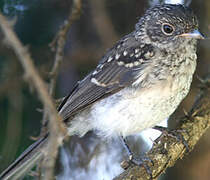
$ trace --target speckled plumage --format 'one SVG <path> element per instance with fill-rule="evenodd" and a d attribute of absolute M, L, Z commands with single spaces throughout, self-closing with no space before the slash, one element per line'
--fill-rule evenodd
<path fill-rule="evenodd" d="M 147 128 L 153 127 L 171 115 L 185 96 L 186 96 L 189 90 L 192 79 L 192 77 L 196 67 L 196 61 L 197 57 L 195 53 L 195 41 L 190 41 L 181 45 L 179 49 L 169 56 L 166 52 L 157 51 L 153 52 L 153 56 L 148 61 L 149 65 L 144 67 L 149 69 L 141 70 L 139 74 L 136 74 L 137 78 L 131 85 L 108 97 L 101 100 L 77 115 L 71 120 L 71 124 L 69 127 L 69 133 L 72 134 L 84 135 L 88 130 L 96 130 L 99 135 L 103 137 L 110 137 L 118 135 L 126 136 L 138 133 Z M 167 61 L 172 59 L 172 62 Z M 185 53 L 179 53 L 180 51 Z"/>
<path fill-rule="evenodd" d="M 106 53 L 95 70 L 81 83 L 81 88 L 85 87 L 85 81 L 90 82 L 98 87 L 108 88 L 111 93 L 108 94 L 108 97 L 100 97 L 90 105 L 89 105 L 69 120 L 69 135 L 76 134 L 81 136 L 90 130 L 95 130 L 101 137 L 112 137 L 117 135 L 126 136 L 138 133 L 147 128 L 153 127 L 171 115 L 189 91 L 192 77 L 196 67 L 196 44 L 197 40 L 193 38 L 180 37 L 181 34 L 191 32 L 198 28 L 198 22 L 191 10 L 181 5 L 158 5 L 148 10 L 144 16 L 137 23 L 135 31 L 121 39 L 115 46 Z M 64 119 L 70 114 L 68 109 L 74 101 L 71 102 L 71 98 L 75 96 L 69 96 L 70 104 L 66 103 L 63 107 L 60 112 Z M 175 30 L 172 35 L 165 34 L 162 29 L 162 24 L 171 24 Z M 86 94 L 90 96 L 97 92 L 97 88 Z M 106 94 L 106 91 L 100 94 Z"/>

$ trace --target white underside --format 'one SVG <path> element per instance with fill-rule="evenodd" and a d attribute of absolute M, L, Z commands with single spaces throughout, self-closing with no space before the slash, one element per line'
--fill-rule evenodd
<path fill-rule="evenodd" d="M 91 122 L 95 130 L 99 130 L 99 135 L 105 136 L 109 136 L 118 135 L 126 136 L 141 132 L 143 130 L 154 126 L 170 116 L 174 111 L 183 98 L 179 96 L 172 97 L 168 91 L 163 89 L 151 89 L 147 90 L 143 90 L 138 96 L 134 97 L 135 96 L 127 98 L 120 95 L 125 93 L 121 92 L 102 101 L 93 106 L 93 110 L 91 112 L 93 118 Z M 118 103 L 112 103 L 116 101 Z"/>

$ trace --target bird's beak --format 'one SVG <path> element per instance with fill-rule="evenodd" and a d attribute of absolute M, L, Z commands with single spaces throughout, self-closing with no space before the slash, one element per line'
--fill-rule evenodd
<path fill-rule="evenodd" d="M 182 37 L 190 38 L 201 39 L 205 39 L 204 35 L 197 30 L 192 31 L 194 32 L 180 34 L 179 36 Z"/>

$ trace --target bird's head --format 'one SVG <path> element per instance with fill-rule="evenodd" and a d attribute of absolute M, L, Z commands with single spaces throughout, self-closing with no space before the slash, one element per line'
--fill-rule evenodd
<path fill-rule="evenodd" d="M 198 31 L 198 22 L 197 18 L 190 8 L 180 5 L 165 4 L 163 5 L 157 5 L 147 10 L 145 14 L 136 25 L 136 31 L 139 35 L 143 34 L 147 41 L 161 48 L 162 47 L 166 48 L 172 46 L 170 47 L 175 47 L 186 43 L 191 42 L 195 43 L 197 39 L 204 39 L 203 35 Z"/>

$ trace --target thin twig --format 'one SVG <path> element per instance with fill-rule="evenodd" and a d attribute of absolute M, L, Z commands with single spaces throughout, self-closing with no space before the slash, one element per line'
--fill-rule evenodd
<path fill-rule="evenodd" d="M 81 10 L 82 6 L 81 0 L 74 0 L 73 2 L 73 6 L 72 11 L 69 16 L 67 20 L 65 21 L 63 26 L 57 34 L 50 46 L 56 49 L 56 52 L 54 64 L 51 72 L 50 73 L 51 77 L 49 91 L 50 95 L 54 95 L 56 83 L 58 73 L 60 65 L 63 59 L 64 53 L 64 48 L 69 30 L 70 29 L 72 24 L 79 18 L 81 14 Z"/>
<path fill-rule="evenodd" d="M 81 14 L 81 10 L 82 6 L 81 0 L 74 0 L 72 10 L 67 20 L 66 19 L 63 25 L 58 32 L 54 39 L 50 45 L 50 48 L 51 46 L 52 50 L 56 50 L 54 63 L 50 74 L 49 93 L 52 97 L 54 97 L 56 84 L 57 78 L 59 72 L 60 66 L 63 60 L 64 54 L 64 48 L 67 38 L 67 34 L 73 23 L 79 18 Z M 45 125 L 47 121 L 47 116 L 46 111 L 44 108 L 43 121 L 42 120 L 44 126 Z"/>
<path fill-rule="evenodd" d="M 73 7 L 71 12 L 68 18 L 64 23 L 64 24 L 59 31 L 53 41 L 50 45 L 52 49 L 53 50 L 57 49 L 56 50 L 54 63 L 51 71 L 50 74 L 49 92 L 50 96 L 53 97 L 54 97 L 56 85 L 57 78 L 60 68 L 60 66 L 63 60 L 64 54 L 64 48 L 69 30 L 70 29 L 72 24 L 79 18 L 81 13 L 81 9 L 82 5 L 81 0 L 74 0 L 73 3 Z M 45 125 L 47 121 L 47 110 L 48 109 L 44 108 L 43 118 L 42 123 L 43 123 L 43 127 L 41 133 L 45 133 Z"/>
<path fill-rule="evenodd" d="M 31 84 L 36 90 L 42 103 L 47 110 L 50 121 L 49 124 L 50 134 L 47 153 L 49 160 L 47 166 L 47 170 L 45 175 L 46 179 L 52 179 L 55 161 L 56 155 L 57 157 L 58 148 L 61 143 L 61 140 L 64 136 L 66 132 L 61 118 L 58 114 L 49 94 L 48 93 L 46 86 L 42 79 L 40 77 L 33 63 L 33 61 L 27 49 L 27 48 L 24 47 L 15 34 L 12 29 L 12 26 L 1 13 L 0 15 L 0 26 L 2 30 L 5 37 L 5 42 L 13 49 L 17 56 L 24 70 L 29 84 Z"/>

